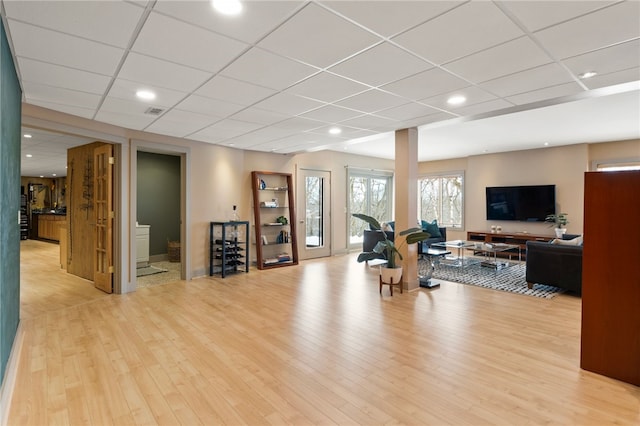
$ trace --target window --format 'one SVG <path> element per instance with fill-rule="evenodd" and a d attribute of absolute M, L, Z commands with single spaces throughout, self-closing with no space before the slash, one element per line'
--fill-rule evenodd
<path fill-rule="evenodd" d="M 347 192 L 348 196 L 349 215 L 348 219 L 349 229 L 349 244 L 355 246 L 362 243 L 364 230 L 368 225 L 363 221 L 355 218 L 350 214 L 355 213 L 362 213 L 376 218 L 379 222 L 392 220 L 392 173 L 383 171 L 361 171 L 349 169 L 348 185 L 349 185 Z"/>
<path fill-rule="evenodd" d="M 439 226 L 463 229 L 464 195 L 464 177 L 462 171 L 448 174 L 424 176 L 418 180 L 418 200 L 419 218 L 430 222 L 436 218 Z"/>

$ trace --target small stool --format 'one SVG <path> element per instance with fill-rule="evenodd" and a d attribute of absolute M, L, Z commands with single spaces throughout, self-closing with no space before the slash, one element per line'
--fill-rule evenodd
<path fill-rule="evenodd" d="M 388 283 L 382 281 L 382 277 L 380 274 L 379 279 L 379 291 L 381 295 L 382 291 L 383 285 L 389 285 L 390 291 L 390 295 L 393 296 L 393 287 L 395 286 L 399 286 L 401 294 L 403 293 L 402 276 L 401 276 L 399 281 L 398 283 L 394 283 L 393 281 L 393 277 L 391 277 L 391 281 L 392 282 Z"/>

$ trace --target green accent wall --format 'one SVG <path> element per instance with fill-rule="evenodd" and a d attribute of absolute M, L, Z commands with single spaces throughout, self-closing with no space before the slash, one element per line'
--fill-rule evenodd
<path fill-rule="evenodd" d="M 0 363 L 0 376 L 3 381 L 6 368 L 18 327 L 20 310 L 20 234 L 18 216 L 20 205 L 20 184 L 21 100 L 22 94 L 3 24 L 0 21 L 0 207 Z"/>
<path fill-rule="evenodd" d="M 180 235 L 180 157 L 176 156 L 143 152 L 137 152 L 137 220 L 139 224 L 150 225 L 150 235 L 149 252 L 150 256 L 168 254 L 167 241 L 180 241 Z"/>

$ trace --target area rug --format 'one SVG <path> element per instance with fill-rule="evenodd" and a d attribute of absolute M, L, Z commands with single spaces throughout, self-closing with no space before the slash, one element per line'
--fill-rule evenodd
<path fill-rule="evenodd" d="M 169 271 L 167 269 L 159 268 L 154 266 L 150 266 L 139 268 L 136 269 L 136 276 L 139 277 L 157 274 Z"/>
<path fill-rule="evenodd" d="M 463 268 L 441 264 L 437 266 L 433 274 L 433 278 L 436 279 L 472 285 L 531 296 L 550 299 L 563 292 L 564 290 L 553 286 L 538 284 L 534 284 L 533 289 L 528 288 L 525 278 L 525 263 L 518 263 L 512 266 L 507 267 L 497 271 L 492 268 L 483 267 L 478 264 Z M 426 260 L 419 260 L 419 271 L 426 271 L 429 265 Z M 425 275 L 423 272 L 419 275 Z"/>

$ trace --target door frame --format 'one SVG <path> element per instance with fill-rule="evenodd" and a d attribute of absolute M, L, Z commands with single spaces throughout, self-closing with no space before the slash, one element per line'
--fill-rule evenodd
<path fill-rule="evenodd" d="M 137 199 L 137 155 L 139 151 L 180 157 L 180 174 L 181 178 L 180 187 L 180 242 L 181 280 L 191 280 L 191 274 L 190 237 L 188 231 L 190 227 L 190 195 L 187 189 L 190 185 L 190 176 L 187 172 L 190 168 L 190 148 L 181 146 L 162 144 L 141 140 L 132 139 L 130 149 L 130 192 L 131 196 L 130 201 L 129 242 L 130 264 L 129 276 L 131 285 L 130 291 L 135 291 L 137 286 L 136 267 L 136 237 Z"/>
<path fill-rule="evenodd" d="M 331 256 L 333 252 L 332 247 L 332 226 L 331 207 L 332 203 L 331 186 L 332 171 L 317 168 L 307 167 L 296 167 L 296 174 L 297 198 L 297 220 L 299 221 L 297 233 L 299 258 L 303 260 Z M 323 200 L 323 209 L 326 215 L 324 223 L 325 223 L 324 234 L 326 243 L 325 246 L 326 250 L 316 249 L 307 249 L 306 242 L 306 186 L 303 180 L 306 176 L 306 172 L 313 172 L 327 174 L 329 177 L 324 179 Z M 319 254 L 313 255 L 314 252 Z"/>

